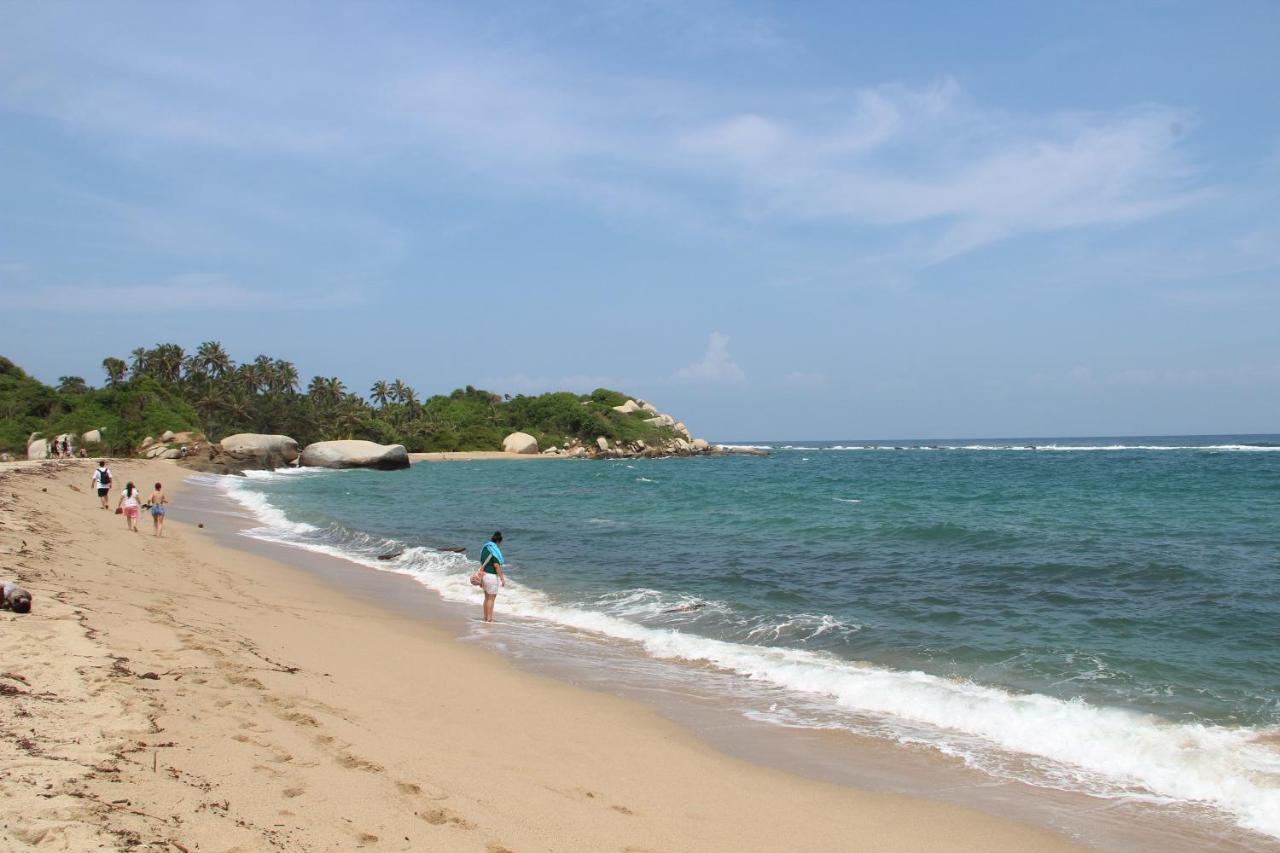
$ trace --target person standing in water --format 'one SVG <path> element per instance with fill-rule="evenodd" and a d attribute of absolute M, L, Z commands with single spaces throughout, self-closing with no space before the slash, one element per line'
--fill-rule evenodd
<path fill-rule="evenodd" d="M 138 533 L 137 522 L 140 512 L 141 494 L 132 481 L 128 481 L 118 502 L 118 509 L 122 509 L 128 529 Z"/>
<path fill-rule="evenodd" d="M 483 614 L 485 622 L 492 623 L 494 607 L 500 584 L 505 587 L 505 576 L 502 570 L 505 560 L 500 547 L 503 537 L 501 531 L 496 531 L 492 536 L 490 541 L 485 543 L 481 550 L 482 587 L 484 592 Z"/>
<path fill-rule="evenodd" d="M 166 511 L 167 497 L 162 490 L 162 484 L 157 481 L 153 492 L 148 499 L 149 510 L 153 520 L 154 533 L 155 537 L 161 537 L 163 529 Z"/>

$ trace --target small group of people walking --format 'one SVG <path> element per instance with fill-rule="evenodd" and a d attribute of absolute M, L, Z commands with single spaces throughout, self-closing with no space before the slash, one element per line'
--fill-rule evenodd
<path fill-rule="evenodd" d="M 138 532 L 138 520 L 142 509 L 146 509 L 152 515 L 154 536 L 162 537 L 168 499 L 160 482 L 155 482 L 153 493 L 143 502 L 140 491 L 132 481 L 128 480 L 117 503 L 116 513 L 123 515 L 127 528 L 133 532 Z M 109 496 L 112 486 L 112 474 L 105 461 L 99 461 L 98 466 L 94 471 L 92 477 L 92 484 L 100 501 L 101 509 L 109 510 Z"/>

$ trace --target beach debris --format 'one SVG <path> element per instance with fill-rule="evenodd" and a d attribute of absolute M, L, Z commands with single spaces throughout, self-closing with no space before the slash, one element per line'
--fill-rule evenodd
<path fill-rule="evenodd" d="M 466 548 L 462 546 L 448 546 L 437 549 L 442 552 L 459 553 L 466 553 Z"/>
<path fill-rule="evenodd" d="M 204 528 L 204 524 L 201 522 L 202 523 L 198 523 L 197 526 L 198 528 L 202 529 Z"/>
<path fill-rule="evenodd" d="M 695 602 L 667 609 L 662 611 L 664 613 L 676 613 L 689 612 L 701 609 L 707 606 L 707 602 Z"/>
<path fill-rule="evenodd" d="M 385 561 L 391 560 L 403 555 L 403 550 L 384 554 L 377 555 L 377 559 Z"/>
<path fill-rule="evenodd" d="M 8 581 L 0 589 L 0 609 L 9 609 L 16 613 L 29 613 L 31 609 L 32 596 L 30 592 L 21 587 L 15 581 Z"/>

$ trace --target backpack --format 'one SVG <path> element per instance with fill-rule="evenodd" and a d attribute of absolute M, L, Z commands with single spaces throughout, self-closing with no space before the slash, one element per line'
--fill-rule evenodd
<path fill-rule="evenodd" d="M 99 482 L 102 487 L 107 487 L 112 483 L 112 478 L 108 468 L 103 468 L 98 472 L 99 476 Z"/>

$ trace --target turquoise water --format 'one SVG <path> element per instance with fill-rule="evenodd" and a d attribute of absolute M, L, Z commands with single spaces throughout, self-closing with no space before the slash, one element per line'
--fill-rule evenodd
<path fill-rule="evenodd" d="M 993 773 L 1108 796 L 1136 796 L 1211 806 L 1242 826 L 1280 836 L 1280 585 L 1280 435 L 1193 438 L 1018 440 L 909 443 L 841 442 L 774 444 L 770 456 L 653 460 L 431 463 L 403 472 L 309 472 L 263 475 L 230 486 L 265 522 L 256 535 L 339 552 L 375 567 L 411 574 L 449 599 L 474 603 L 466 560 L 433 549 L 466 544 L 472 559 L 492 529 L 503 529 L 513 584 L 498 612 L 614 637 L 673 665 L 692 661 L 743 674 L 771 691 L 757 716 L 787 725 L 837 727 L 927 745 Z M 371 558 L 405 548 L 392 562 Z"/>

